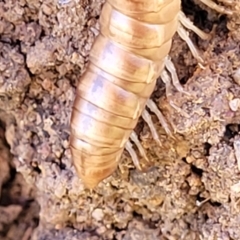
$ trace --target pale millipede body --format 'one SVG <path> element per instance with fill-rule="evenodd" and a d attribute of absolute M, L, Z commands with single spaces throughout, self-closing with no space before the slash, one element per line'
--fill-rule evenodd
<path fill-rule="evenodd" d="M 101 181 L 109 176 L 116 170 L 124 148 L 128 150 L 136 166 L 140 168 L 139 163 L 134 151 L 131 147 L 130 138 L 135 142 L 142 156 L 147 159 L 146 155 L 133 130 L 137 123 L 140 116 L 147 122 L 154 139 L 159 143 L 158 135 L 151 121 L 151 117 L 145 109 L 146 105 L 154 112 L 168 133 L 171 133 L 164 119 L 154 102 L 149 99 L 155 87 L 157 79 L 160 75 L 166 84 L 171 78 L 174 86 L 180 91 L 184 92 L 178 80 L 174 66 L 168 56 L 171 47 L 173 35 L 177 32 L 188 44 L 194 56 L 202 62 L 199 54 L 189 38 L 187 33 L 183 26 L 194 31 L 203 39 L 209 36 L 197 28 L 187 19 L 180 9 L 181 0 L 107 0 L 103 6 L 100 18 L 100 32 L 94 43 L 90 52 L 88 64 L 78 83 L 71 119 L 70 147 L 74 165 L 78 174 L 87 188 L 93 189 Z M 167 70 L 172 77 L 168 77 Z"/>

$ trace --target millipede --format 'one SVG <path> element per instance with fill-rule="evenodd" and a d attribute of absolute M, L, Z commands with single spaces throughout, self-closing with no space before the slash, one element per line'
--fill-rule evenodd
<path fill-rule="evenodd" d="M 136 167 L 141 169 L 137 155 L 133 149 L 129 139 L 135 143 L 140 153 L 147 162 L 148 160 L 143 148 L 134 130 L 140 116 L 146 121 L 156 142 L 160 142 L 149 113 L 145 108 L 146 106 L 156 114 L 167 133 L 171 132 L 160 111 L 150 98 L 160 75 L 165 84 L 172 83 L 178 91 L 185 92 L 178 80 L 175 68 L 168 55 L 172 45 L 172 38 L 176 32 L 186 42 L 194 56 L 201 64 L 203 61 L 196 48 L 188 36 L 187 28 L 191 30 L 204 39 L 210 36 L 197 28 L 184 14 L 181 10 L 181 0 L 107 0 L 103 5 L 99 21 L 100 25 L 100 33 L 96 38 L 90 51 L 87 66 L 80 79 L 76 91 L 76 95 L 73 106 L 71 120 L 70 147 L 75 168 L 79 176 L 87 188 L 93 189 L 103 180 L 111 175 L 117 168 L 124 149 L 129 152 Z M 221 13 L 225 10 L 210 0 L 200 0 L 207 5 Z"/>

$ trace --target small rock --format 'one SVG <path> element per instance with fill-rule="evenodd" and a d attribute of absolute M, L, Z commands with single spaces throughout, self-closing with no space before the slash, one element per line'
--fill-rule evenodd
<path fill-rule="evenodd" d="M 229 102 L 229 106 L 231 110 L 235 112 L 239 109 L 240 105 L 240 99 L 238 98 L 236 98 L 234 99 Z"/>
<path fill-rule="evenodd" d="M 100 221 L 103 219 L 104 215 L 103 210 L 99 208 L 97 208 L 92 212 L 92 216 L 95 220 Z"/>

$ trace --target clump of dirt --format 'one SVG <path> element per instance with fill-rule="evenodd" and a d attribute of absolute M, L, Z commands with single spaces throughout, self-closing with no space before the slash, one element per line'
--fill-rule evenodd
<path fill-rule="evenodd" d="M 240 239 L 240 232 L 237 226 L 239 216 L 239 173 L 240 163 L 239 149 L 240 97 L 239 26 L 239 15 L 223 17 L 190 1 L 183 1 L 184 11 L 199 27 L 213 36 L 207 41 L 200 40 L 195 34 L 190 33 L 191 38 L 200 51 L 205 62 L 204 66 L 199 66 L 185 43 L 176 34 L 170 55 L 177 69 L 178 75 L 189 95 L 177 92 L 174 88 L 170 89 L 171 97 L 167 100 L 160 81 L 153 96 L 174 131 L 174 138 L 167 135 L 153 115 L 153 120 L 161 138 L 162 146 L 156 145 L 146 124 L 142 122 L 139 132 L 139 137 L 153 162 L 153 167 L 144 173 L 137 172 L 128 154 L 124 152 L 119 168 L 112 176 L 102 182 L 94 192 L 85 190 L 72 165 L 68 143 L 69 135 L 69 122 L 77 81 L 83 71 L 88 58 L 88 53 L 98 32 L 98 19 L 103 1 L 73 0 L 65 1 L 11 0 L 0 3 L 0 82 L 1 86 L 0 119 L 5 125 L 5 136 L 9 146 L 2 146 L 0 181 L 2 188 L 0 209 L 0 229 L 3 239 L 33 239 L 153 239 L 183 239 L 187 240 Z M 237 0 L 231 5 L 226 2 L 228 8 L 235 10 L 240 8 Z M 32 235 L 33 229 L 38 223 L 38 206 L 34 200 L 38 201 L 41 209 L 39 215 L 40 221 L 38 227 Z M 5 139 L 2 131 L 0 139 Z M 12 155 L 8 152 L 10 147 Z"/>
<path fill-rule="evenodd" d="M 35 201 L 36 195 L 35 190 L 32 186 L 28 186 L 25 181 L 21 173 L 17 173 L 14 167 L 12 160 L 12 155 L 10 154 L 10 150 L 5 138 L 4 123 L 1 123 L 0 132 L 0 148 L 1 152 L 0 161 L 0 239 L 11 240 L 19 239 L 26 240 L 30 238 L 34 230 L 38 224 L 39 218 L 39 204 Z"/>

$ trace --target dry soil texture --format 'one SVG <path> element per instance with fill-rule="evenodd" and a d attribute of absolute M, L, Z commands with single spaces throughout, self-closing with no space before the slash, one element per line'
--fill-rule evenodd
<path fill-rule="evenodd" d="M 153 163 L 151 168 L 145 173 L 137 172 L 129 156 L 125 151 L 117 171 L 93 192 L 85 191 L 72 165 L 68 144 L 69 134 L 69 121 L 77 82 L 88 59 L 88 54 L 94 40 L 98 33 L 98 19 L 103 1 L 91 0 L 1 0 L 0 4 L 0 109 L 1 129 L 0 184 L 1 190 L 0 213 L 0 239 L 11 240 L 29 240 L 31 235 L 33 240 L 87 239 L 160 240 L 240 240 L 240 234 L 240 60 L 240 20 L 238 15 L 228 16 L 220 15 L 199 2 L 183 1 L 183 9 L 190 19 L 201 29 L 212 34 L 211 39 L 207 41 L 200 40 L 195 34 L 190 33 L 191 39 L 199 49 L 205 63 L 201 69 L 185 44 L 176 34 L 170 54 L 174 62 L 181 82 L 190 95 L 180 93 L 171 87 L 166 89 L 170 97 L 166 98 L 165 89 L 160 80 L 152 97 L 164 114 L 168 122 L 174 129 L 173 137 L 167 136 L 153 113 L 153 120 L 161 138 L 162 146 L 157 146 L 150 134 L 148 127 L 141 118 L 136 130 L 140 139 Z M 221 0 L 220 4 L 235 11 L 240 11 L 239 0 Z"/>

